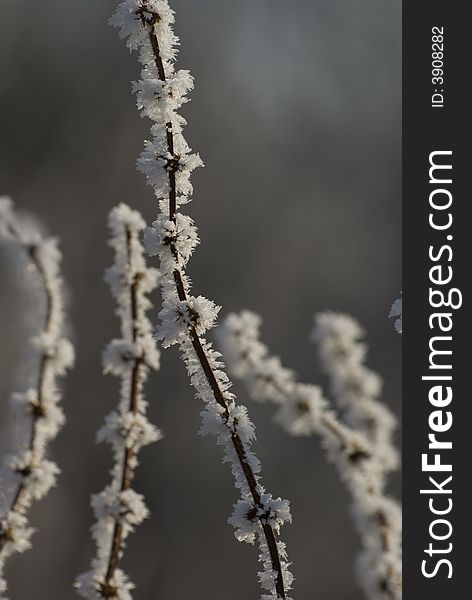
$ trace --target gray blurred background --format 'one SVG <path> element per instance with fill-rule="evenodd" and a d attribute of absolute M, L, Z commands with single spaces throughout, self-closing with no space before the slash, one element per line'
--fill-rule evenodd
<path fill-rule="evenodd" d="M 204 240 L 189 266 L 196 290 L 223 305 L 223 313 L 248 307 L 264 315 L 264 340 L 306 381 L 320 381 L 308 335 L 314 311 L 328 308 L 351 312 L 369 329 L 370 363 L 385 379 L 385 400 L 400 418 L 400 341 L 387 317 L 389 306 L 401 289 L 400 116 L 401 13 L 398 0 L 238 0 L 174 0 L 182 46 L 178 65 L 192 70 L 197 86 L 185 111 L 189 144 L 201 154 L 207 166 L 194 174 L 195 202 L 189 207 Z M 117 334 L 118 325 L 102 274 L 112 255 L 106 244 L 106 215 L 121 200 L 142 211 L 148 221 L 157 213 L 152 192 L 134 166 L 150 124 L 138 117 L 129 82 L 138 78 L 138 64 L 106 22 L 116 6 L 114 1 L 0 0 L 0 192 L 12 195 L 18 206 L 35 212 L 62 241 L 65 275 L 70 285 L 71 317 L 78 356 L 76 368 L 67 380 L 64 403 L 68 421 L 52 450 L 63 472 L 57 489 L 33 509 L 34 549 L 12 560 L 8 570 L 12 600 L 74 599 L 73 578 L 88 567 L 93 550 L 88 531 L 92 518 L 88 496 L 106 485 L 111 455 L 108 447 L 94 445 L 95 432 L 117 399 L 117 380 L 101 375 L 100 352 L 109 339 Z M 153 516 L 131 536 L 123 566 L 137 586 L 135 600 L 176 598 L 240 600 L 259 597 L 256 549 L 236 542 L 226 521 L 236 496 L 230 475 L 212 438 L 198 438 L 200 404 L 194 398 L 175 349 L 163 354 L 162 369 L 149 383 L 150 417 L 167 435 L 163 441 L 144 449 L 135 487 L 145 495 Z M 346 494 L 315 439 L 290 439 L 271 421 L 273 407 L 249 405 L 258 430 L 257 452 L 264 465 L 264 481 L 270 490 L 291 500 L 294 523 L 283 530 L 297 580 L 293 596 L 298 599 L 358 600 L 361 596 L 354 581 L 352 563 L 357 544 L 348 515 Z M 4 422 L 15 364 L 21 357 L 14 292 L 4 256 L 1 263 L 0 360 L 1 417 Z M 393 478 L 392 492 L 400 494 L 400 478 Z M 248 399 L 237 385 L 242 403 Z"/>

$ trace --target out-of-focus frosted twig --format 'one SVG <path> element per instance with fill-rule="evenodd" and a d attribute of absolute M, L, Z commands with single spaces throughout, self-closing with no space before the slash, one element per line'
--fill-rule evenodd
<path fill-rule="evenodd" d="M 187 99 L 186 94 L 193 86 L 193 80 L 188 71 L 174 69 L 177 39 L 173 31 L 174 14 L 166 0 L 126 0 L 120 4 L 111 24 L 120 28 L 120 36 L 127 38 L 128 48 L 139 50 L 139 59 L 143 66 L 141 79 L 135 86 L 139 109 L 154 122 L 151 129 L 152 140 L 147 142 L 138 163 L 139 168 L 144 172 L 159 201 L 160 213 L 147 235 L 148 251 L 159 256 L 162 276 L 161 286 L 163 303 L 159 333 L 165 347 L 178 343 L 192 383 L 198 395 L 205 403 L 202 432 L 214 434 L 224 449 L 224 461 L 230 463 L 236 486 L 242 494 L 229 521 L 236 527 L 236 538 L 253 543 L 257 537 L 260 547 L 260 561 L 263 567 L 259 577 L 262 587 L 268 593 L 262 595 L 262 600 L 285 599 L 292 582 L 285 551 L 285 545 L 278 540 L 279 527 L 291 518 L 287 501 L 273 498 L 262 486 L 259 474 L 261 467 L 250 446 L 254 438 L 254 428 L 247 415 L 246 407 L 236 405 L 234 395 L 229 390 L 230 384 L 218 354 L 205 339 L 205 332 L 214 325 L 219 309 L 214 303 L 201 296 L 196 297 L 191 294 L 190 282 L 185 272 L 186 264 L 198 242 L 197 232 L 192 220 L 181 212 L 181 207 L 189 201 L 192 191 L 190 176 L 193 170 L 202 164 L 198 155 L 192 153 L 182 133 L 185 120 L 177 111 Z"/>
<path fill-rule="evenodd" d="M 367 346 L 363 339 L 364 332 L 358 322 L 348 315 L 329 311 L 315 315 L 315 325 L 310 336 L 317 346 L 319 359 L 323 370 L 329 379 L 329 393 L 340 413 L 350 427 L 365 434 L 375 448 L 377 457 L 386 473 L 398 467 L 398 454 L 393 444 L 392 438 L 397 422 L 390 410 L 378 400 L 383 385 L 379 375 L 365 365 Z"/>
<path fill-rule="evenodd" d="M 245 382 L 249 393 L 254 400 L 271 402 L 277 405 L 276 421 L 291 435 L 303 435 L 318 434 L 329 458 L 335 465 L 352 498 L 352 510 L 354 521 L 362 542 L 362 551 L 359 561 L 359 579 L 369 600 L 398 600 L 401 596 L 401 516 L 398 504 L 385 495 L 385 451 L 379 452 L 374 440 L 363 427 L 357 428 L 341 421 L 330 407 L 319 387 L 298 382 L 296 375 L 282 365 L 279 358 L 271 355 L 268 349 L 260 340 L 261 318 L 247 310 L 239 314 L 230 314 L 218 332 L 233 375 Z"/>
<path fill-rule="evenodd" d="M 390 310 L 389 318 L 395 318 L 395 323 L 394 321 L 395 328 L 398 333 L 402 334 L 402 298 L 400 295 L 400 298 L 396 299 L 393 303 Z"/>
<path fill-rule="evenodd" d="M 115 374 L 121 381 L 120 401 L 117 410 L 106 417 L 105 423 L 96 436 L 99 441 L 107 441 L 113 447 L 114 463 L 112 471 L 112 482 L 99 494 L 93 496 L 92 501 L 96 522 L 92 529 L 97 548 L 91 570 L 79 577 L 76 584 L 79 594 L 88 599 L 106 598 L 120 600 L 130 600 L 133 585 L 118 565 L 123 553 L 125 541 L 130 532 L 148 515 L 143 496 L 135 492 L 131 487 L 138 462 L 137 458 L 140 448 L 161 438 L 161 432 L 146 419 L 147 403 L 144 398 L 143 387 L 150 369 L 158 370 L 160 357 L 146 313 L 151 306 L 147 295 L 157 287 L 159 276 L 158 270 L 147 267 L 140 238 L 145 226 L 142 217 L 123 203 L 111 211 L 109 218 L 111 237 L 110 243 L 114 250 L 114 265 L 107 270 L 105 278 L 109 285 L 117 305 L 117 312 L 121 325 L 121 338 L 112 340 L 103 353 L 103 372 Z"/>
<path fill-rule="evenodd" d="M 328 377 L 330 396 L 339 409 L 347 424 L 357 431 L 363 432 L 370 441 L 373 451 L 373 459 L 377 461 L 381 472 L 376 499 L 377 503 L 385 500 L 385 475 L 398 467 L 398 454 L 393 442 L 393 433 L 396 427 L 396 420 L 390 410 L 378 400 L 382 387 L 380 376 L 365 365 L 367 346 L 364 340 L 364 331 L 358 322 L 348 315 L 331 311 L 315 314 L 315 325 L 310 336 L 317 346 L 319 358 L 322 368 Z M 355 506 L 354 513 L 357 518 L 359 531 L 364 540 L 364 549 L 360 556 L 358 568 L 360 577 L 369 598 L 381 598 L 381 591 L 388 593 L 396 589 L 394 585 L 401 573 L 401 526 L 400 522 L 394 536 L 387 535 L 389 520 L 382 512 L 376 514 L 375 520 L 369 519 L 372 506 L 366 504 L 368 511 Z M 398 554 L 396 560 L 390 565 L 384 556 Z M 376 526 L 379 534 L 377 540 L 370 533 Z M 385 571 L 387 576 L 379 580 L 377 576 Z"/>
<path fill-rule="evenodd" d="M 19 392 L 11 396 L 18 423 L 15 447 L 2 466 L 2 486 L 6 491 L 0 514 L 0 595 L 6 590 L 6 582 L 1 576 L 5 559 L 16 552 L 23 552 L 31 547 L 30 537 L 33 531 L 29 525 L 27 514 L 33 501 L 43 498 L 55 483 L 59 470 L 56 464 L 46 459 L 47 445 L 57 434 L 64 422 L 64 414 L 59 404 L 61 396 L 57 380 L 73 365 L 74 353 L 72 345 L 64 336 L 64 309 L 63 286 L 60 271 L 61 254 L 58 249 L 56 239 L 44 235 L 37 223 L 30 219 L 16 214 L 9 198 L 0 198 L 0 240 L 8 245 L 17 264 L 23 272 L 21 280 L 25 287 L 25 294 L 32 295 L 39 321 L 34 324 L 34 333 L 29 340 L 31 369 L 34 373 L 34 381 Z"/>

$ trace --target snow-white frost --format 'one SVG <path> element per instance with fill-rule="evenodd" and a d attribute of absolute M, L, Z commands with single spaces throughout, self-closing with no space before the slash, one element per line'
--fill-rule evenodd
<path fill-rule="evenodd" d="M 267 599 L 286 598 L 292 582 L 284 546 L 276 538 L 280 525 L 289 520 L 288 503 L 269 500 L 259 479 L 260 465 L 250 447 L 255 432 L 245 410 L 236 404 L 220 356 L 202 336 L 215 325 L 219 309 L 213 302 L 201 296 L 194 297 L 190 291 L 190 281 L 183 270 L 199 241 L 197 230 L 192 220 L 179 210 L 190 201 L 192 192 L 191 172 L 203 164 L 198 154 L 192 153 L 182 133 L 186 121 L 177 111 L 187 100 L 187 93 L 193 88 L 193 80 L 188 71 L 175 70 L 174 64 L 178 39 L 173 32 L 174 14 L 166 0 L 123 0 L 111 20 L 112 25 L 118 27 L 130 50 L 137 50 L 142 67 L 141 80 L 133 85 L 141 115 L 152 119 L 151 135 L 138 161 L 138 169 L 144 172 L 159 202 L 160 213 L 145 235 L 145 243 L 149 254 L 158 256 L 162 275 L 161 288 L 163 302 L 157 334 L 164 346 L 178 344 L 192 384 L 205 404 L 201 433 L 212 433 L 224 450 L 224 461 L 229 463 L 241 496 L 237 506 L 248 506 L 248 514 L 255 514 L 253 522 L 240 521 L 238 512 L 233 513 L 230 522 L 235 526 L 237 539 L 249 541 L 259 540 L 262 569 L 259 578 Z M 280 573 L 275 572 L 271 552 L 281 555 Z"/>
<path fill-rule="evenodd" d="M 157 220 L 152 223 L 152 227 L 148 228 L 145 233 L 145 244 L 149 255 L 154 256 L 170 250 L 171 243 L 173 248 L 178 254 L 182 266 L 186 264 L 199 242 L 197 230 L 192 220 L 189 216 L 177 213 L 175 218 L 175 222 L 166 218 L 161 214 Z"/>
<path fill-rule="evenodd" d="M 146 411 L 147 404 L 143 395 L 143 387 L 150 369 L 159 369 L 159 352 L 152 334 L 152 326 L 145 312 L 152 306 L 147 295 L 157 287 L 160 275 L 158 271 L 146 265 L 141 237 L 145 224 L 141 216 L 122 203 L 111 211 L 109 218 L 111 237 L 110 244 L 114 251 L 114 264 L 106 271 L 105 278 L 110 287 L 117 306 L 116 310 L 121 326 L 121 338 L 110 341 L 103 354 L 103 368 L 105 373 L 111 373 L 121 379 L 121 393 L 118 408 L 106 417 L 104 425 L 97 432 L 97 442 L 106 441 L 112 446 L 114 458 L 111 483 L 100 493 L 92 496 L 91 502 L 96 520 L 92 532 L 97 548 L 90 570 L 77 578 L 76 587 L 81 596 L 88 599 L 111 598 L 115 600 L 131 600 L 131 590 L 135 587 L 117 566 L 122 554 L 126 538 L 149 514 L 143 497 L 130 488 L 137 463 L 137 454 L 142 447 L 160 439 L 163 434 L 147 420 Z"/>
<path fill-rule="evenodd" d="M 233 374 L 245 381 L 249 394 L 254 400 L 273 403 L 279 408 L 274 418 L 291 435 L 319 435 L 328 457 L 334 464 L 351 495 L 353 518 L 362 542 L 362 550 L 358 568 L 359 580 L 370 600 L 399 600 L 401 596 L 401 516 L 398 504 L 385 496 L 385 473 L 393 467 L 396 453 L 391 440 L 394 418 L 375 398 L 381 389 L 378 377 L 364 367 L 365 347 L 358 340 L 362 332 L 358 324 L 350 317 L 328 313 L 317 317 L 317 327 L 314 337 L 319 344 L 322 363 L 333 377 L 331 389 L 338 408 L 349 415 L 344 424 L 332 409 L 319 387 L 298 382 L 295 374 L 283 366 L 279 358 L 270 355 L 268 348 L 260 341 L 261 318 L 248 310 L 238 314 L 229 314 L 218 333 Z M 238 526 L 237 535 L 249 541 L 254 539 L 246 505 L 236 504 L 232 520 Z M 348 384 L 350 375 L 357 382 L 355 387 Z"/>
<path fill-rule="evenodd" d="M 189 296 L 186 300 L 180 301 L 174 298 L 165 301 L 163 309 L 159 312 L 160 325 L 157 330 L 158 337 L 162 340 L 163 347 L 168 347 L 175 344 L 179 344 L 188 337 L 188 332 L 192 329 L 200 336 L 213 327 L 215 324 L 220 307 L 216 306 L 213 302 L 201 296 L 197 297 L 193 297 Z"/>
<path fill-rule="evenodd" d="M 60 404 L 61 396 L 58 381 L 74 363 L 74 350 L 70 342 L 64 336 L 64 303 L 63 284 L 60 271 L 61 255 L 55 238 L 48 237 L 31 217 L 15 214 L 10 198 L 1 197 L 0 202 L 0 241 L 8 246 L 15 261 L 25 293 L 34 303 L 34 331 L 29 340 L 29 361 L 31 365 L 24 390 L 12 393 L 11 402 L 19 434 L 15 440 L 15 446 L 10 455 L 5 458 L 1 471 L 2 487 L 5 491 L 0 508 L 0 593 L 2 599 L 7 586 L 2 574 L 5 560 L 9 555 L 26 550 L 31 546 L 30 539 L 33 532 L 28 523 L 27 513 L 33 501 L 43 498 L 55 484 L 59 470 L 56 464 L 45 458 L 48 443 L 57 435 L 65 420 Z"/>

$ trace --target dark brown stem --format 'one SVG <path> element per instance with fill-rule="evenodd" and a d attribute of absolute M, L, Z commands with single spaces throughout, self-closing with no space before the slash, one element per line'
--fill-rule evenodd
<path fill-rule="evenodd" d="M 228 426 L 229 412 L 225 397 L 220 387 L 199 335 L 194 326 L 190 326 L 188 331 L 191 343 L 216 401 L 223 409 L 223 416 Z M 231 430 L 231 439 L 255 505 L 265 513 L 259 492 L 256 478 L 248 461 L 244 444 L 236 431 Z M 285 599 L 286 597 L 281 561 L 277 545 L 276 535 L 273 528 L 261 516 L 260 521 L 264 534 L 269 552 L 273 570 L 277 573 L 276 590 L 279 598 Z M 158 15 L 153 15 L 153 19 L 150 21 L 141 16 L 143 27 L 148 29 L 150 41 L 159 78 L 162 82 L 166 81 L 166 75 L 154 26 L 158 19 Z M 169 219 L 176 222 L 176 188 L 175 173 L 172 169 L 169 173 Z M 183 279 L 183 271 L 175 268 L 173 275 L 179 299 L 186 302 L 188 298 Z M 168 122 L 166 127 L 167 150 L 174 160 L 179 158 L 174 155 L 174 147 L 172 123 Z M 170 245 L 173 255 L 177 258 L 177 250 L 173 241 Z"/>
<path fill-rule="evenodd" d="M 104 583 L 101 590 L 104 597 L 107 597 L 107 590 L 113 591 L 113 586 L 111 582 L 118 565 L 120 558 L 124 539 L 122 522 L 116 517 L 112 537 L 110 553 Z M 143 357 L 137 357 L 133 362 L 131 373 L 131 384 L 129 400 L 129 412 L 136 416 L 139 409 L 139 400 L 142 384 L 142 371 L 145 366 Z M 131 338 L 133 343 L 136 343 L 139 333 L 138 323 L 139 317 L 138 295 L 141 278 L 139 273 L 135 275 L 130 290 L 131 322 Z M 126 447 L 123 453 L 121 482 L 120 489 L 120 493 L 130 489 L 134 476 L 133 460 L 135 456 L 135 449 Z M 128 228 L 126 231 L 126 237 L 128 260 L 131 256 L 131 249 L 132 233 Z M 127 263 L 131 264 L 130 259 Z"/>

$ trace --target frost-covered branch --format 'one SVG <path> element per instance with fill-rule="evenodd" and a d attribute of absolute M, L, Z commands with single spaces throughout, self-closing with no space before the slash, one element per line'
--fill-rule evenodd
<path fill-rule="evenodd" d="M 219 335 L 234 376 L 243 379 L 253 400 L 273 402 L 279 408 L 274 418 L 289 434 L 297 436 L 315 434 L 319 436 L 330 460 L 336 467 L 352 498 L 352 510 L 355 524 L 361 538 L 363 551 L 360 559 L 359 578 L 370 600 L 398 600 L 401 596 L 401 516 L 397 503 L 385 496 L 385 466 L 386 454 L 383 450 L 379 456 L 376 444 L 363 428 L 358 429 L 342 423 L 328 403 L 319 387 L 298 382 L 296 375 L 281 364 L 280 359 L 270 354 L 268 349 L 260 340 L 261 319 L 249 311 L 229 315 L 220 330 Z"/>
<path fill-rule="evenodd" d="M 242 494 L 229 521 L 236 527 L 236 538 L 253 543 L 258 538 L 263 569 L 259 575 L 261 586 L 269 593 L 262 596 L 264 600 L 285 599 L 293 581 L 288 568 L 284 544 L 277 540 L 280 526 L 290 519 L 288 502 L 272 498 L 261 484 L 259 474 L 261 467 L 249 446 L 254 438 L 254 428 L 247 415 L 246 408 L 236 404 L 233 394 L 229 392 L 230 383 L 220 360 L 220 356 L 205 339 L 204 333 L 214 325 L 219 308 L 201 296 L 192 296 L 185 267 L 198 241 L 197 231 L 191 218 L 181 213 L 181 206 L 189 202 L 192 191 L 190 176 L 193 170 L 202 164 L 198 155 L 192 153 L 182 134 L 185 119 L 176 112 L 187 99 L 186 95 L 193 85 L 193 80 L 188 71 L 174 70 L 177 39 L 173 31 L 174 14 L 166 0 L 125 0 L 119 6 L 111 22 L 120 29 L 120 36 L 127 38 L 128 48 L 139 51 L 139 59 L 143 66 L 141 79 L 134 87 L 142 114 L 154 122 L 151 129 L 152 140 L 147 142 L 137 165 L 144 172 L 159 201 L 160 214 L 147 234 L 147 244 L 150 254 L 159 256 L 162 281 L 163 308 L 160 314 L 159 334 L 164 346 L 178 344 L 193 386 L 205 404 L 202 433 L 213 433 L 224 448 L 224 461 L 230 463 L 236 486 Z"/>
<path fill-rule="evenodd" d="M 64 414 L 59 404 L 61 396 L 57 380 L 73 365 L 74 353 L 72 345 L 64 336 L 64 311 L 63 288 L 60 272 L 61 255 L 58 249 L 56 239 L 45 236 L 34 221 L 15 215 L 10 199 L 0 197 L 0 240 L 9 246 L 23 273 L 21 279 L 25 286 L 25 293 L 32 297 L 38 317 L 34 334 L 29 341 L 30 362 L 34 378 L 22 391 L 12 394 L 12 402 L 16 415 L 18 435 L 15 440 L 15 448 L 2 465 L 2 486 L 6 492 L 0 515 L 0 595 L 6 590 L 6 583 L 1 574 L 6 558 L 16 552 L 23 552 L 31 547 L 30 538 L 33 532 L 28 522 L 27 513 L 33 501 L 43 498 L 55 483 L 59 470 L 56 464 L 45 458 L 48 443 L 55 438 L 64 421 Z"/>
<path fill-rule="evenodd" d="M 395 328 L 398 333 L 402 334 L 402 298 L 400 295 L 400 298 L 396 299 L 393 303 L 390 310 L 389 318 L 395 318 L 394 324 Z"/>
<path fill-rule="evenodd" d="M 159 369 L 159 353 L 152 335 L 152 328 L 146 314 L 151 305 L 147 295 L 157 287 L 159 275 L 157 270 L 146 266 L 143 249 L 140 239 L 145 224 L 140 215 L 123 203 L 110 212 L 111 246 L 114 250 L 114 265 L 106 271 L 105 278 L 110 287 L 117 306 L 117 312 L 121 325 L 121 338 L 112 340 L 103 353 L 103 367 L 105 373 L 111 373 L 121 379 L 120 401 L 117 410 L 108 415 L 97 435 L 98 441 L 107 441 L 112 446 L 114 458 L 111 483 L 99 494 L 93 496 L 92 501 L 96 522 L 92 529 L 97 548 L 91 570 L 78 578 L 76 586 L 80 595 L 90 600 L 106 598 L 120 600 L 131 600 L 130 591 L 134 586 L 118 567 L 126 538 L 148 515 L 143 496 L 135 492 L 131 487 L 138 461 L 136 456 L 142 447 L 160 439 L 161 432 L 147 420 L 146 413 L 147 403 L 143 396 L 143 387 L 150 369 Z"/>

